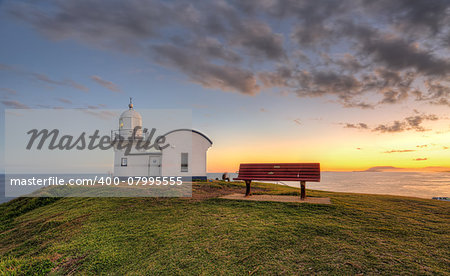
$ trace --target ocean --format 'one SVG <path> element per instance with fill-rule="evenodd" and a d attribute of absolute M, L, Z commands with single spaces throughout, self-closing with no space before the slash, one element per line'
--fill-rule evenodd
<path fill-rule="evenodd" d="M 306 182 L 307 189 L 311 189 L 327 191 L 357 193 L 394 195 L 427 198 L 431 198 L 437 196 L 450 197 L 450 172 L 321 172 L 321 182 Z M 213 179 L 217 178 L 221 179 L 223 173 L 209 173 L 207 177 Z M 295 187 L 300 187 L 299 182 L 283 182 L 282 184 Z M 230 178 L 237 177 L 236 173 L 229 173 Z"/>
<path fill-rule="evenodd" d="M 311 189 L 339 192 L 394 195 L 426 198 L 431 198 L 436 196 L 445 197 L 450 197 L 450 172 L 321 172 L 321 182 L 306 182 L 307 189 Z M 4 186 L 5 184 L 4 175 L 0 175 L 0 203 L 5 202 L 12 198 L 4 198 Z M 221 179 L 222 173 L 207 173 L 208 179 L 213 179 L 217 178 Z M 278 184 L 299 187 L 299 182 L 284 182 Z M 236 173 L 229 173 L 230 178 L 237 177 Z"/>

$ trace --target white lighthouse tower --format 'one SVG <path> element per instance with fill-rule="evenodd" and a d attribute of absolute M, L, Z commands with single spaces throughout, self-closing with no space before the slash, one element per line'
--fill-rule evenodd
<path fill-rule="evenodd" d="M 114 175 L 119 177 L 140 176 L 161 176 L 161 156 L 162 154 L 160 150 L 146 151 L 144 149 L 136 150 L 136 144 L 146 138 L 142 128 L 142 117 L 133 107 L 132 98 L 130 98 L 130 102 L 128 106 L 128 110 L 124 111 L 119 118 L 119 129 L 112 132 L 112 139 L 123 140 L 122 145 L 126 145 L 132 149 L 126 156 L 126 148 L 119 148 L 119 143 L 116 142 L 114 146 Z M 128 146 L 129 142 L 132 146 Z"/>
<path fill-rule="evenodd" d="M 127 144 L 131 151 L 126 155 L 127 147 L 120 148 L 118 142 L 114 143 L 114 175 L 119 177 L 142 176 L 154 177 L 161 176 L 174 176 L 189 177 L 193 179 L 201 179 L 206 180 L 207 162 L 207 151 L 212 145 L 212 141 L 205 135 L 198 131 L 190 129 L 175 129 L 164 134 L 165 140 L 169 147 L 162 149 L 137 149 L 136 144 L 151 137 L 150 133 L 143 132 L 142 121 L 142 116 L 133 108 L 132 97 L 129 102 L 128 110 L 124 111 L 119 118 L 119 129 L 112 131 L 112 140 L 122 140 L 122 145 Z"/>

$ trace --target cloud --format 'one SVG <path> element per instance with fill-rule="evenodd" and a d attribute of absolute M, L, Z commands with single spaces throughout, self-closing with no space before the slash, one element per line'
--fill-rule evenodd
<path fill-rule="evenodd" d="M 0 102 L 4 103 L 2 104 L 9 108 L 24 109 L 29 109 L 30 107 L 20 102 L 11 100 L 4 100 Z"/>
<path fill-rule="evenodd" d="M 48 76 L 45 74 L 33 72 L 19 68 L 14 66 L 2 64 L 0 64 L 0 70 L 7 71 L 12 73 L 26 76 L 38 81 L 53 85 L 64 86 L 70 87 L 73 88 L 80 90 L 84 92 L 88 92 L 89 90 L 87 87 L 74 81 L 70 79 L 67 79 L 60 81 L 52 79 Z"/>
<path fill-rule="evenodd" d="M 88 109 L 96 110 L 100 109 L 103 109 L 107 106 L 104 104 L 100 104 L 96 105 L 88 105 L 85 107 L 83 108 Z"/>
<path fill-rule="evenodd" d="M 68 99 L 64 98 L 57 98 L 57 100 L 63 103 L 68 104 L 72 104 L 72 101 Z"/>
<path fill-rule="evenodd" d="M 414 130 L 420 132 L 427 131 L 421 124 L 425 121 L 434 121 L 439 120 L 437 116 L 433 114 L 427 115 L 423 114 L 421 115 L 416 115 L 407 117 L 402 121 L 395 121 L 390 124 L 381 124 L 372 130 L 378 132 L 384 133 L 389 132 L 401 132 L 409 130 Z"/>
<path fill-rule="evenodd" d="M 97 83 L 113 92 L 122 92 L 120 88 L 117 85 L 110 81 L 105 80 L 98 76 L 94 75 L 92 77 L 91 75 L 91 80 L 95 81 Z"/>
<path fill-rule="evenodd" d="M 448 99 L 444 98 L 439 98 L 441 99 L 430 101 L 429 103 L 436 105 L 445 105 L 450 106 L 450 101 Z"/>
<path fill-rule="evenodd" d="M 420 148 L 424 148 L 429 146 L 427 145 L 418 145 L 415 147 Z"/>
<path fill-rule="evenodd" d="M 53 8 L 49 10 L 33 5 L 16 5 L 11 8 L 11 13 L 22 20 L 31 23 L 41 33 L 54 40 L 61 40 L 73 38 L 88 44 L 103 48 L 112 48 L 120 51 L 133 52 L 140 50 L 140 40 L 158 36 L 159 28 L 170 25 L 171 21 L 184 16 L 183 9 L 176 17 L 175 7 L 160 1 L 134 1 L 127 3 L 120 1 L 100 1 L 78 0 L 76 1 L 49 1 Z"/>
<path fill-rule="evenodd" d="M 338 94 L 342 97 L 345 98 L 347 93 L 351 92 L 360 88 L 362 85 L 354 76 L 339 74 L 329 71 L 317 71 L 311 73 L 311 79 L 307 80 L 307 85 L 315 91 L 321 94 L 326 93 L 326 91 L 330 91 Z"/>
<path fill-rule="evenodd" d="M 348 128 L 363 129 L 367 129 L 369 128 L 367 124 L 363 123 L 354 124 L 346 123 L 344 127 L 344 128 Z"/>
<path fill-rule="evenodd" d="M 242 59 L 240 55 L 226 47 L 216 38 L 210 37 L 203 38 L 197 39 L 195 41 L 182 45 L 187 48 L 197 49 L 197 51 L 201 53 L 203 57 L 206 57 L 212 59 L 216 59 L 221 60 L 232 63 L 239 63 Z M 183 41 L 179 41 L 177 38 L 176 41 L 178 43 L 186 43 Z"/>
<path fill-rule="evenodd" d="M 406 130 L 407 125 L 403 122 L 398 121 L 394 121 L 394 122 L 389 125 L 390 124 L 381 124 L 372 130 L 375 131 L 376 131 L 384 133 L 387 132 L 401 132 Z"/>
<path fill-rule="evenodd" d="M 79 110 L 87 114 L 101 119 L 110 121 L 112 119 L 117 118 L 118 114 L 115 112 L 107 110 L 93 110 L 89 108 L 82 108 Z"/>
<path fill-rule="evenodd" d="M 343 107 L 350 108 L 355 108 L 355 107 L 363 109 L 371 109 L 375 108 L 375 105 L 373 104 L 368 103 L 364 102 L 353 102 L 346 98 L 345 100 L 344 98 L 343 104 L 342 102 Z"/>
<path fill-rule="evenodd" d="M 299 72 L 296 72 L 292 69 L 286 66 L 279 66 L 276 70 L 275 72 L 263 72 L 259 73 L 258 77 L 262 82 L 265 87 L 295 87 L 296 85 L 295 83 L 291 85 L 291 81 L 292 82 L 298 81 L 296 76 Z"/>
<path fill-rule="evenodd" d="M 4 95 L 3 95 L 6 99 L 7 97 L 7 95 L 16 95 L 17 93 L 17 91 L 9 88 L 0 88 L 0 91 L 4 92 Z"/>
<path fill-rule="evenodd" d="M 427 129 L 423 127 L 423 123 L 427 121 L 435 121 L 439 119 L 439 117 L 433 114 L 420 114 L 415 112 L 416 115 L 406 117 L 402 120 L 396 120 L 390 123 L 383 124 L 379 124 L 374 127 L 370 127 L 365 123 L 360 123 L 356 124 L 352 123 L 344 123 L 344 128 L 350 128 L 357 129 L 370 130 L 374 132 L 387 133 L 393 133 L 407 131 L 416 131 L 420 132 L 427 131 Z"/>
<path fill-rule="evenodd" d="M 235 91 L 250 95 L 253 95 L 259 92 L 260 88 L 257 84 L 254 74 L 250 71 L 231 65 L 219 65 L 209 62 L 203 57 L 194 53 L 186 51 L 184 49 L 172 44 L 167 44 L 165 45 L 161 45 L 153 46 L 153 50 L 157 53 L 158 57 L 156 58 L 160 64 L 171 67 L 178 68 L 189 76 L 193 82 L 199 83 L 205 87 L 212 88 L 217 88 L 230 91 Z"/>
<path fill-rule="evenodd" d="M 405 119 L 409 126 L 414 129 L 418 131 L 423 131 L 425 130 L 421 125 L 423 121 L 434 121 L 438 120 L 438 117 L 436 115 L 432 114 L 428 115 L 424 114 L 420 115 L 417 115 L 408 117 Z"/>
<path fill-rule="evenodd" d="M 245 49 L 250 56 L 259 57 L 271 60 L 279 60 L 286 56 L 283 47 L 283 36 L 280 34 L 274 34 L 270 27 L 266 23 L 255 21 L 244 21 L 235 27 L 235 32 L 230 38 L 230 42 L 232 45 L 236 43 Z"/>
<path fill-rule="evenodd" d="M 35 28 L 38 32 L 52 40 L 70 40 L 80 42 L 88 46 L 131 54 L 181 73 L 188 79 L 206 88 L 237 92 L 247 95 L 256 95 L 262 89 L 272 89 L 280 93 L 290 92 L 300 97 L 322 97 L 329 98 L 347 108 L 373 108 L 378 105 L 392 105 L 411 100 L 422 101 L 432 105 L 450 105 L 449 79 L 450 69 L 449 51 L 450 1 L 443 0 L 354 1 L 350 0 L 334 1 L 325 0 L 271 1 L 250 0 L 246 1 L 223 0 L 219 1 L 156 1 L 138 0 L 131 1 L 69 0 L 65 1 L 49 0 L 45 4 L 35 1 L 9 3 L 6 10 L 18 20 L 26 22 Z M 36 77 L 41 81 L 74 87 L 74 83 Z M 398 122 L 391 130 L 401 129 L 402 122 Z M 8 70 L 7 66 L 0 65 L 0 70 Z"/>
<path fill-rule="evenodd" d="M 427 32 L 431 34 L 438 34 L 442 28 L 449 23 L 448 12 L 449 5 L 447 0 L 435 0 L 431 1 L 427 0 L 418 0 L 414 1 L 402 0 L 397 1 L 381 0 L 379 1 L 364 1 L 365 8 L 374 14 L 384 14 L 389 22 L 401 30 L 404 31 L 415 33 Z"/>
<path fill-rule="evenodd" d="M 417 158 L 413 159 L 413 161 L 426 161 L 429 159 L 427 158 Z"/>
<path fill-rule="evenodd" d="M 340 73 L 327 70 L 325 71 L 315 70 L 313 71 L 299 70 L 295 68 L 290 68 L 286 66 L 279 66 L 275 72 L 261 72 L 258 76 L 266 88 L 277 87 L 284 87 L 293 89 L 298 97 L 320 97 L 326 95 L 335 95 L 344 107 L 357 107 L 365 109 L 374 107 L 374 105 L 358 100 L 358 97 L 364 94 L 366 90 L 365 84 L 350 74 Z"/>
<path fill-rule="evenodd" d="M 59 85 L 63 84 L 63 82 L 57 81 L 50 79 L 47 75 L 43 74 L 35 73 L 31 73 L 31 74 L 35 79 L 51 84 Z"/>
<path fill-rule="evenodd" d="M 383 93 L 383 97 L 384 96 L 381 102 L 382 103 L 387 103 L 392 104 L 396 103 L 401 102 L 407 98 L 408 96 L 407 92 L 405 91 L 400 92 L 391 90 Z"/>
<path fill-rule="evenodd" d="M 450 87 L 447 86 L 435 80 L 426 80 L 424 83 L 428 93 L 414 89 L 413 93 L 416 97 L 416 101 L 427 101 L 432 104 L 437 105 L 446 105 L 450 106 L 450 101 L 449 103 L 450 95 Z"/>
<path fill-rule="evenodd" d="M 383 152 L 384 153 L 404 153 L 409 152 L 413 152 L 416 150 L 392 150 Z"/>
<path fill-rule="evenodd" d="M 354 56 L 348 53 L 347 52 L 344 56 L 334 61 L 334 60 L 331 61 L 338 65 L 342 68 L 350 72 L 357 72 L 362 69 L 366 67 L 366 65 L 361 64 L 361 62 Z"/>
<path fill-rule="evenodd" d="M 376 64 L 380 64 L 391 70 L 402 70 L 413 69 L 417 72 L 427 76 L 446 76 L 450 71 L 450 63 L 447 58 L 441 58 L 432 54 L 432 52 L 423 48 L 417 44 L 409 42 L 402 38 L 395 36 L 382 35 L 376 30 L 370 27 L 364 26 L 347 26 L 347 29 L 344 30 L 348 35 L 356 38 L 358 42 L 358 49 L 361 55 L 368 55 Z"/>
<path fill-rule="evenodd" d="M 327 37 L 331 34 L 332 30 L 331 29 L 319 24 L 315 25 L 302 25 L 300 24 L 295 27 L 292 34 L 292 38 L 296 40 L 299 45 L 310 47 L 318 42 L 322 41 L 323 37 Z"/>
<path fill-rule="evenodd" d="M 61 81 L 54 80 L 48 77 L 47 75 L 38 73 L 31 73 L 32 76 L 36 79 L 40 81 L 55 85 L 66 86 L 74 88 L 80 90 L 84 92 L 88 92 L 90 90 L 85 86 L 80 84 L 75 82 L 75 81 L 68 79 Z"/>

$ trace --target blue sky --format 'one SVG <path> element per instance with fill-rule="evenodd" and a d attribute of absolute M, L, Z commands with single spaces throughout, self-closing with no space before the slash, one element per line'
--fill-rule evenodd
<path fill-rule="evenodd" d="M 341 155 L 359 154 L 361 149 L 376 145 L 366 156 L 371 156 L 362 166 L 397 164 L 412 167 L 450 165 L 443 159 L 449 123 L 449 20 L 444 13 L 449 10 L 448 1 L 435 1 L 429 6 L 420 1 L 414 3 L 382 1 L 372 4 L 362 1 L 251 1 L 246 2 L 226 1 L 143 1 L 45 1 L 41 3 L 24 1 L 4 1 L 0 3 L 0 86 L 2 115 L 5 108 L 67 108 L 126 109 L 129 97 L 133 97 L 136 109 L 167 108 L 188 108 L 193 110 L 193 127 L 205 133 L 214 141 L 208 165 L 211 170 L 233 170 L 239 162 L 304 161 L 324 161 L 328 169 L 351 169 L 352 165 L 339 166 Z M 408 147 L 415 143 L 436 144 L 435 150 L 388 158 L 383 152 Z M 420 165 L 413 160 L 427 158 Z"/>

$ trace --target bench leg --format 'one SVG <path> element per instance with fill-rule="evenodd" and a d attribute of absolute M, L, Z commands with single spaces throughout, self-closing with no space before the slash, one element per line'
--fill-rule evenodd
<path fill-rule="evenodd" d="M 251 180 L 247 180 L 245 181 L 246 185 L 246 193 L 245 195 L 246 197 L 251 196 Z"/>
<path fill-rule="evenodd" d="M 306 198 L 306 190 L 305 186 L 306 182 L 304 181 L 302 181 L 300 182 L 301 186 L 301 200 L 305 200 Z"/>

